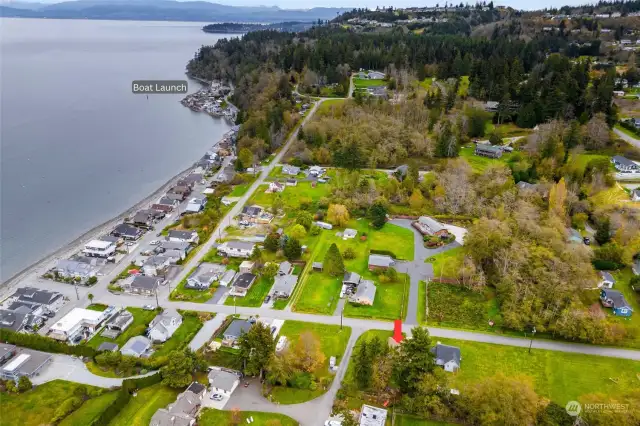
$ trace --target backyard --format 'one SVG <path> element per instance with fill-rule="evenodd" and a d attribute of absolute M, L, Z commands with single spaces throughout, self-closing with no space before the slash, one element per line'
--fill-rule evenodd
<path fill-rule="evenodd" d="M 388 83 L 384 80 L 380 79 L 362 79 L 354 76 L 353 81 L 354 87 L 357 89 L 363 89 L 368 87 L 383 86 L 384 86 Z"/>
<path fill-rule="evenodd" d="M 96 350 L 103 342 L 109 342 L 118 344 L 120 348 L 132 337 L 144 334 L 148 325 L 159 312 L 156 310 L 149 311 L 141 308 L 129 307 L 125 309 L 133 315 L 133 321 L 129 327 L 124 332 L 114 339 L 104 337 L 99 334 L 96 335 L 86 344 Z"/>
<path fill-rule="evenodd" d="M 340 326 L 315 323 L 310 323 L 286 320 L 280 331 L 280 336 L 286 336 L 290 342 L 296 342 L 301 334 L 308 332 L 313 333 L 320 343 L 320 349 L 324 354 L 326 358 L 324 363 L 314 373 L 314 375 L 324 381 L 326 386 L 330 386 L 333 376 L 329 371 L 329 360 L 331 356 L 336 356 L 336 363 L 339 364 L 345 351 L 351 332 L 351 327 L 345 327 L 342 330 Z M 315 390 L 299 389 L 281 386 L 273 387 L 270 395 L 273 400 L 282 404 L 292 404 L 304 402 L 313 399 L 327 391 L 321 385 Z"/>
<path fill-rule="evenodd" d="M 156 357 L 169 355 L 171 351 L 183 349 L 192 339 L 202 326 L 203 324 L 201 320 L 197 315 L 193 315 L 182 313 L 183 319 L 182 323 L 169 340 L 158 346 L 152 356 Z"/>
<path fill-rule="evenodd" d="M 398 274 L 398 281 L 391 283 L 376 283 L 377 288 L 373 306 L 358 305 L 347 302 L 344 308 L 344 315 L 347 317 L 353 317 L 372 318 L 386 320 L 404 319 L 407 312 L 407 307 L 406 298 L 408 297 L 409 285 L 409 277 L 405 274 Z"/>
<path fill-rule="evenodd" d="M 241 412 L 225 411 L 218 410 L 211 408 L 206 408 L 202 411 L 197 425 L 204 426 L 222 426 L 238 424 L 248 424 L 248 419 L 253 418 L 252 426 L 269 426 L 271 420 L 280 422 L 271 424 L 282 426 L 297 426 L 298 422 L 289 417 L 282 414 L 274 413 L 268 413 L 252 411 Z"/>
<path fill-rule="evenodd" d="M 130 401 L 109 424 L 109 426 L 148 426 L 153 415 L 158 409 L 162 408 L 175 401 L 179 391 L 160 384 L 157 384 L 138 391 L 136 395 L 131 397 Z"/>
<path fill-rule="evenodd" d="M 260 307 L 272 286 L 275 279 L 259 276 L 248 291 L 246 296 L 240 297 L 228 296 L 224 304 L 228 306 L 259 307 Z"/>
<path fill-rule="evenodd" d="M 433 266 L 433 274 L 435 278 L 458 278 L 464 258 L 464 249 L 462 246 L 456 247 L 429 258 L 425 259 L 425 263 L 431 263 Z"/>

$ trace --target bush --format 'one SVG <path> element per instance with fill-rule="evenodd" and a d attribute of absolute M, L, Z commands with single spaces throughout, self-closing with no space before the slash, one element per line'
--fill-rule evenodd
<path fill-rule="evenodd" d="M 122 385 L 123 389 L 127 389 L 128 391 L 132 391 L 136 389 L 142 389 L 153 385 L 161 382 L 162 378 L 159 372 L 155 373 L 155 374 L 140 378 L 131 379 L 127 379 L 123 380 L 123 384 Z"/>
<path fill-rule="evenodd" d="M 301 389 L 310 389 L 311 385 L 313 382 L 313 376 L 309 373 L 299 372 L 294 375 L 293 378 L 289 380 L 289 386 L 294 388 Z"/>
<path fill-rule="evenodd" d="M 18 392 L 22 393 L 29 390 L 33 387 L 32 383 L 28 377 L 24 376 L 23 376 L 19 378 L 19 379 L 17 387 Z"/>
<path fill-rule="evenodd" d="M 96 350 L 88 346 L 81 345 L 71 346 L 48 337 L 32 334 L 17 333 L 6 329 L 0 329 L 0 341 L 18 346 L 24 347 L 45 352 L 55 353 L 59 353 L 84 357 L 92 358 L 97 354 Z"/>
<path fill-rule="evenodd" d="M 596 270 L 616 270 L 621 269 L 625 266 L 615 262 L 606 260 L 598 259 L 596 259 L 591 262 Z"/>
<path fill-rule="evenodd" d="M 66 417 L 71 413 L 81 406 L 84 401 L 81 397 L 73 396 L 63 401 L 58 407 L 54 413 L 54 417 L 52 420 L 53 423 L 57 423 Z"/>
<path fill-rule="evenodd" d="M 111 423 L 111 422 L 122 410 L 128 403 L 130 401 L 131 397 L 130 393 L 124 388 L 119 391 L 118 397 L 102 412 L 100 416 L 93 421 L 89 426 L 105 426 Z"/>
<path fill-rule="evenodd" d="M 349 247 L 345 249 L 343 253 L 343 258 L 348 260 L 355 259 L 356 255 L 355 251 L 350 247 Z"/>

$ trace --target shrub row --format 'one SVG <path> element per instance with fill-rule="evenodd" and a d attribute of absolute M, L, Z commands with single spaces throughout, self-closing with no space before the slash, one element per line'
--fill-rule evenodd
<path fill-rule="evenodd" d="M 118 391 L 118 395 L 116 399 L 100 414 L 100 416 L 93 420 L 88 426 L 107 426 L 123 409 L 129 402 L 131 398 L 131 395 L 128 390 L 123 387 L 122 389 Z"/>
<path fill-rule="evenodd" d="M 162 378 L 160 372 L 155 372 L 157 373 L 151 375 L 139 378 L 127 379 L 123 380 L 122 388 L 130 392 L 136 389 L 142 389 L 156 384 L 161 382 Z"/>
<path fill-rule="evenodd" d="M 393 252 L 389 250 L 384 250 L 370 249 L 370 254 L 386 255 L 390 256 L 395 259 L 399 259 L 394 252 Z"/>
<path fill-rule="evenodd" d="M 54 339 L 36 334 L 17 333 L 6 329 L 0 329 L 0 341 L 10 344 L 28 348 L 45 352 L 58 353 L 93 358 L 97 353 L 96 349 L 83 345 L 72 346 Z"/>

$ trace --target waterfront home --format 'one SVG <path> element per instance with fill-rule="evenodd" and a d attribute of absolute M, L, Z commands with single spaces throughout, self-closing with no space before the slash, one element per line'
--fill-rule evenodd
<path fill-rule="evenodd" d="M 170 230 L 168 233 L 168 238 L 170 242 L 184 242 L 192 244 L 198 244 L 199 238 L 197 231 L 193 230 Z"/>
<path fill-rule="evenodd" d="M 631 160 L 627 159 L 628 158 L 621 156 L 617 155 L 612 158 L 612 162 L 614 166 L 619 172 L 626 173 L 635 173 L 640 171 L 640 166 Z"/>
<path fill-rule="evenodd" d="M 172 187 L 167 193 L 167 195 L 172 194 L 178 195 L 179 196 L 178 200 L 182 201 L 191 194 L 191 187 L 188 185 L 179 185 Z"/>
<path fill-rule="evenodd" d="M 235 296 L 244 297 L 256 279 L 255 275 L 251 273 L 242 273 L 237 276 L 233 283 L 231 287 L 230 295 Z"/>
<path fill-rule="evenodd" d="M 53 271 L 63 278 L 78 278 L 84 281 L 91 277 L 97 276 L 99 269 L 98 267 L 86 263 L 68 259 L 60 259 L 57 263 Z"/>
<path fill-rule="evenodd" d="M 360 280 L 359 284 L 358 284 L 354 293 L 350 296 L 349 301 L 356 304 L 372 306 L 374 302 L 376 291 L 376 287 L 373 281 L 367 280 Z"/>
<path fill-rule="evenodd" d="M 139 275 L 134 277 L 130 284 L 124 286 L 130 293 L 139 294 L 150 296 L 155 294 L 159 286 L 164 282 L 164 278 L 153 276 L 145 276 Z"/>
<path fill-rule="evenodd" d="M 164 276 L 166 273 L 168 268 L 171 264 L 171 259 L 163 255 L 156 255 L 150 257 L 143 262 L 142 269 L 144 275 L 153 277 L 158 276 Z"/>
<path fill-rule="evenodd" d="M 49 336 L 57 340 L 68 341 L 76 343 L 83 338 L 87 338 L 96 331 L 104 320 L 111 315 L 111 311 L 108 309 L 102 312 L 79 308 L 73 308 L 70 312 L 51 326 Z"/>
<path fill-rule="evenodd" d="M 196 173 L 191 173 L 181 180 L 185 183 L 192 186 L 198 183 L 202 183 L 204 181 L 204 177 L 202 174 Z"/>
<path fill-rule="evenodd" d="M 116 244 L 116 246 L 122 244 L 123 240 L 120 238 L 112 235 L 106 234 L 108 235 L 103 235 L 98 238 L 98 240 L 103 241 L 107 241 Z"/>
<path fill-rule="evenodd" d="M 431 351 L 434 355 L 436 365 L 442 366 L 445 371 L 450 372 L 456 372 L 460 369 L 461 359 L 461 350 L 457 347 L 448 345 L 444 345 L 438 342 L 435 347 L 431 348 Z"/>
<path fill-rule="evenodd" d="M 221 264 L 202 262 L 196 269 L 187 279 L 185 286 L 185 288 L 201 290 L 209 288 L 214 281 L 218 281 L 226 271 L 226 266 Z"/>
<path fill-rule="evenodd" d="M 181 202 L 184 200 L 184 196 L 182 194 L 178 194 L 169 192 L 165 194 L 165 197 L 169 199 L 174 200 L 180 203 Z"/>
<path fill-rule="evenodd" d="M 179 201 L 165 196 L 162 196 L 156 204 L 169 206 L 173 209 L 179 205 Z"/>
<path fill-rule="evenodd" d="M 165 342 L 172 336 L 182 323 L 182 316 L 177 311 L 167 308 L 153 319 L 149 325 L 148 337 L 155 342 Z"/>
<path fill-rule="evenodd" d="M 214 178 L 213 181 L 219 183 L 227 183 L 231 182 L 234 178 L 236 174 L 236 172 L 233 166 L 227 166 L 218 172 Z"/>
<path fill-rule="evenodd" d="M 153 224 L 153 219 L 151 215 L 151 214 L 146 211 L 138 211 L 134 216 L 132 220 L 133 226 L 138 226 L 149 229 Z"/>
<path fill-rule="evenodd" d="M 83 252 L 86 256 L 95 257 L 106 258 L 110 257 L 114 255 L 116 251 L 116 244 L 112 242 L 99 240 L 92 240 L 84 246 Z"/>
<path fill-rule="evenodd" d="M 153 204 L 151 207 L 152 209 L 160 211 L 166 214 L 166 213 L 170 213 L 173 210 L 174 206 L 172 205 L 157 204 Z"/>
<path fill-rule="evenodd" d="M 449 236 L 449 233 L 445 226 L 431 217 L 422 216 L 416 221 L 411 224 L 423 235 L 433 235 L 441 237 L 441 238 Z"/>
<path fill-rule="evenodd" d="M 151 351 L 152 343 L 149 339 L 144 336 L 133 336 L 126 342 L 120 350 L 121 355 L 130 356 L 138 358 L 149 355 Z"/>
<path fill-rule="evenodd" d="M 134 226 L 127 224 L 118 224 L 111 233 L 111 235 L 122 238 L 126 240 L 130 240 L 130 241 L 139 239 L 143 235 L 143 230 Z"/>
<path fill-rule="evenodd" d="M 225 242 L 219 245 L 217 249 L 219 254 L 229 257 L 234 257 L 247 258 L 251 256 L 255 248 L 255 244 L 249 242 L 233 240 L 231 241 Z"/>

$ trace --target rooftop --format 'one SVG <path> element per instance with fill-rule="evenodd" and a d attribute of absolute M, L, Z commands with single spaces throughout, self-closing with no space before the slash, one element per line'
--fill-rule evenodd
<path fill-rule="evenodd" d="M 36 351 L 28 349 L 20 349 L 17 355 L 2 367 L 2 371 L 10 374 L 27 375 L 31 375 L 42 367 L 43 363 L 44 364 L 52 358 L 52 355 L 48 353 Z"/>
<path fill-rule="evenodd" d="M 137 354 L 138 356 L 143 354 L 151 345 L 151 341 L 144 336 L 134 336 L 127 341 L 122 347 L 120 351 L 131 351 Z"/>
<path fill-rule="evenodd" d="M 70 331 L 80 323 L 85 322 L 89 322 L 96 325 L 103 317 L 103 312 L 96 311 L 80 308 L 74 308 L 65 316 L 58 321 L 58 322 L 51 326 L 51 331 L 66 333 Z"/>
<path fill-rule="evenodd" d="M 243 273 L 239 275 L 238 275 L 236 279 L 233 284 L 234 287 L 245 288 L 243 289 L 249 288 L 254 281 L 255 281 L 256 277 L 254 274 L 248 273 Z"/>
<path fill-rule="evenodd" d="M 236 338 L 240 336 L 244 332 L 248 332 L 252 325 L 249 321 L 241 319 L 234 319 L 224 332 L 223 335 Z"/>
<path fill-rule="evenodd" d="M 361 411 L 360 422 L 360 426 L 384 426 L 386 421 L 387 414 L 387 410 L 380 408 L 367 405 L 363 405 Z"/>
<path fill-rule="evenodd" d="M 370 254 L 368 264 L 374 266 L 384 267 L 388 267 L 394 264 L 394 259 L 390 256 L 386 255 Z"/>
<path fill-rule="evenodd" d="M 155 290 L 159 284 L 162 279 L 155 277 L 138 275 L 134 279 L 131 284 L 131 288 L 136 288 L 150 290 Z"/>
<path fill-rule="evenodd" d="M 234 385 L 239 379 L 237 375 L 223 370 L 213 369 L 208 374 L 209 381 L 212 387 L 224 390 L 229 392 L 233 389 Z"/>
<path fill-rule="evenodd" d="M 118 344 L 111 342 L 104 342 L 100 344 L 97 350 L 100 351 L 117 351 L 119 347 Z"/>

